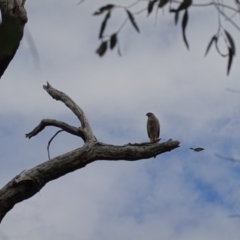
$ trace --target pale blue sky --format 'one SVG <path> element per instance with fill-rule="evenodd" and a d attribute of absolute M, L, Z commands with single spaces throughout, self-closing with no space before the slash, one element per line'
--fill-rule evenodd
<path fill-rule="evenodd" d="M 217 158 L 215 153 L 240 159 L 239 146 L 240 95 L 229 92 L 226 88 L 240 90 L 239 70 L 240 58 L 238 54 L 233 63 L 230 76 L 226 77 L 226 68 L 227 60 L 219 57 L 213 48 L 204 59 L 205 49 L 211 37 L 217 30 L 217 18 L 214 11 L 197 9 L 190 13 L 190 23 L 186 29 L 191 51 L 187 51 L 182 39 L 180 24 L 176 28 L 166 9 L 164 13 L 159 12 L 157 24 L 154 24 L 154 15 L 147 19 L 144 14 L 136 17 L 141 31 L 140 35 L 136 33 L 131 24 L 127 24 L 120 34 L 120 42 L 123 57 L 119 57 L 115 51 L 109 52 L 101 59 L 94 53 L 99 44 L 97 37 L 102 17 L 95 17 L 91 15 L 96 9 L 107 2 L 101 0 L 96 3 L 88 0 L 78 7 L 77 1 L 52 0 L 30 1 L 25 2 L 29 18 L 27 27 L 33 37 L 39 53 L 40 66 L 36 68 L 27 39 L 23 39 L 19 51 L 0 81 L 0 133 L 1 137 L 0 182 L 2 187 L 17 174 L 47 160 L 47 143 L 58 129 L 48 128 L 30 140 L 24 138 L 24 134 L 31 131 L 43 118 L 57 119 L 78 126 L 78 120 L 63 104 L 54 100 L 43 90 L 42 85 L 49 81 L 52 86 L 66 93 L 80 105 L 86 114 L 99 141 L 115 144 L 122 144 L 147 141 L 146 124 L 146 112 L 153 111 L 161 122 L 161 137 L 164 141 L 172 138 L 181 141 L 181 147 L 171 152 L 160 155 L 155 159 L 132 162 L 120 162 L 99 161 L 47 184 L 40 192 L 30 199 L 16 205 L 5 217 L 0 228 L 0 240 L 40 240 L 44 239 L 59 240 L 72 239 L 103 240 L 162 239 L 166 240 L 239 239 L 239 230 L 240 218 L 229 218 L 230 214 L 240 214 L 240 164 Z M 82 140 L 61 132 L 51 145 L 51 156 L 59 155 L 82 145 Z M 120 11 L 110 25 L 112 29 L 120 25 L 124 17 Z M 191 152 L 188 147 L 204 147 L 205 151 L 198 153 Z M 237 44 L 240 34 L 227 25 Z M 124 4 L 130 1 L 120 1 Z"/>

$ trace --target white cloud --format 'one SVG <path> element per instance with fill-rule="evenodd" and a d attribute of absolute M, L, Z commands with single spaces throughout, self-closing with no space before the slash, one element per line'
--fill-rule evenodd
<path fill-rule="evenodd" d="M 97 37 L 102 17 L 91 17 L 92 12 L 106 2 L 100 0 L 96 6 L 90 0 L 77 7 L 75 2 L 57 1 L 27 1 L 27 8 L 29 17 L 28 28 L 35 41 L 40 57 L 40 67 L 36 70 L 28 44 L 25 38 L 15 58 L 0 81 L 1 147 L 1 169 L 0 178 L 2 186 L 22 170 L 30 168 L 47 159 L 46 144 L 57 129 L 47 128 L 42 133 L 30 140 L 24 139 L 24 134 L 30 131 L 44 118 L 58 119 L 79 126 L 76 118 L 62 103 L 54 101 L 41 87 L 48 81 L 56 88 L 66 93 L 83 108 L 98 139 L 103 142 L 117 144 L 147 141 L 145 112 L 152 111 L 159 117 L 161 124 L 161 138 L 165 140 L 172 138 L 181 141 L 181 147 L 169 153 L 163 154 L 154 159 L 134 162 L 97 162 L 48 184 L 41 192 L 30 199 L 18 204 L 7 214 L 2 223 L 0 231 L 0 239 L 7 240 L 16 238 L 20 240 L 57 239 L 152 239 L 235 239 L 239 238 L 239 219 L 228 216 L 240 213 L 239 194 L 239 166 L 216 157 L 215 153 L 240 159 L 238 149 L 239 135 L 237 130 L 239 126 L 239 95 L 226 91 L 227 87 L 238 90 L 240 86 L 238 74 L 239 54 L 234 60 L 230 76 L 226 77 L 226 59 L 220 58 L 212 48 L 207 57 L 203 58 L 207 44 L 217 27 L 217 19 L 211 10 L 204 10 L 204 18 L 199 9 L 190 14 L 190 21 L 187 31 L 191 51 L 187 51 L 182 40 L 180 25 L 175 27 L 172 18 L 167 12 L 159 14 L 156 27 L 153 16 L 148 19 L 139 15 L 137 19 L 142 34 L 137 34 L 129 22 L 120 34 L 120 41 L 123 56 L 119 57 L 115 51 L 99 59 L 94 52 L 99 43 Z M 82 146 L 82 141 L 73 136 L 62 133 L 51 144 L 51 157 Z M 111 24 L 111 29 L 120 25 L 124 15 L 120 11 Z M 203 146 L 206 150 L 199 153 L 191 152 L 189 147 Z M 237 40 L 236 32 L 231 28 L 231 32 Z M 121 1 L 126 5 L 130 1 Z M 216 21 L 213 25 L 208 23 Z"/>

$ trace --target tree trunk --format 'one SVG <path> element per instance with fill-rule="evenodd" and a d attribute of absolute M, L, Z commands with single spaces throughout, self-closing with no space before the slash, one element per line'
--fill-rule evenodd
<path fill-rule="evenodd" d="M 21 40 L 23 36 L 24 28 L 27 21 L 27 14 L 24 8 L 25 0 L 0 0 L 0 6 L 2 18 L 2 21 L 0 25 L 0 78 L 1 78 L 15 54 L 19 46 Z"/>

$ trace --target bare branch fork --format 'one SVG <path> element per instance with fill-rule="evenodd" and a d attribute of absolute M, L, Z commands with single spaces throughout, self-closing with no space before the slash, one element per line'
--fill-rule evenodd
<path fill-rule="evenodd" d="M 40 124 L 31 132 L 25 135 L 28 139 L 36 135 L 48 126 L 55 126 L 71 134 L 78 136 L 83 139 L 84 143 L 83 146 L 74 150 L 46 161 L 28 170 L 22 172 L 16 176 L 1 189 L 0 190 L 0 223 L 4 217 L 14 206 L 16 204 L 31 197 L 41 190 L 45 185 L 45 184 L 66 174 L 84 167 L 88 164 L 98 160 L 120 160 L 133 161 L 150 158 L 165 152 L 167 152 L 179 147 L 180 142 L 170 139 L 166 142 L 160 143 L 131 143 L 120 146 L 102 143 L 97 140 L 93 133 L 90 125 L 82 109 L 69 97 L 66 94 L 55 89 L 47 82 L 47 86 L 43 86 L 47 93 L 55 99 L 64 103 L 78 118 L 81 124 L 78 128 L 56 120 L 46 119 L 42 120 Z"/>

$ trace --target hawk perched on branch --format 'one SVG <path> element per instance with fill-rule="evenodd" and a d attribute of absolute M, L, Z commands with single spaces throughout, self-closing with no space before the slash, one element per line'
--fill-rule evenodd
<path fill-rule="evenodd" d="M 152 113 L 150 112 L 145 115 L 148 117 L 147 124 L 147 129 L 148 135 L 150 139 L 150 142 L 155 142 L 159 139 L 160 131 L 160 124 L 158 118 Z"/>

